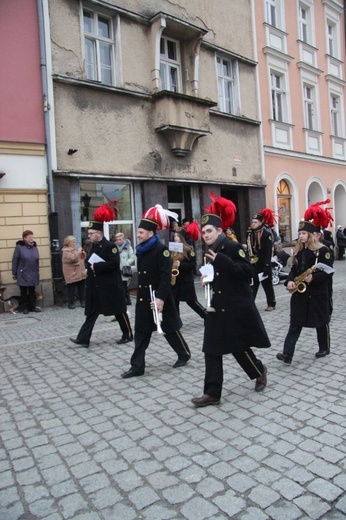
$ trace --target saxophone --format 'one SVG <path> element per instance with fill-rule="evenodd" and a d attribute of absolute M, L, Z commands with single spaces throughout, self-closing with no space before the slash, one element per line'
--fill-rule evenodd
<path fill-rule="evenodd" d="M 173 287 L 176 283 L 176 279 L 178 275 L 179 277 L 179 269 L 172 266 L 171 279 L 171 284 Z M 184 257 L 183 253 L 173 252 L 171 254 L 172 263 L 174 263 L 176 261 L 182 261 Z"/>
<path fill-rule="evenodd" d="M 316 270 L 318 270 L 314 267 L 311 267 L 293 279 L 296 286 L 295 288 L 289 291 L 292 295 L 296 292 L 300 293 L 300 294 L 305 292 L 307 288 L 307 285 L 305 281 L 304 283 L 304 279 Z"/>

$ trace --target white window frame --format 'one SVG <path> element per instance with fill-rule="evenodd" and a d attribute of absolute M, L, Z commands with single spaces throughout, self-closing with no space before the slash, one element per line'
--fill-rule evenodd
<path fill-rule="evenodd" d="M 180 41 L 165 35 L 161 34 L 160 49 L 160 84 L 161 90 L 166 90 L 168 91 L 182 93 L 181 65 L 181 60 Z M 168 56 L 167 46 L 168 42 L 174 43 L 176 52 L 176 60 L 173 59 Z M 171 74 L 172 70 L 176 72 L 176 89 L 172 82 Z M 161 40 L 164 44 L 164 53 L 161 53 Z M 165 76 L 167 79 L 165 84 L 163 81 L 163 70 L 165 72 Z"/>
<path fill-rule="evenodd" d="M 326 27 L 327 49 L 327 54 L 332 57 L 337 58 L 339 57 L 339 53 L 338 36 L 337 24 L 333 21 L 329 19 L 327 19 Z"/>
<path fill-rule="evenodd" d="M 273 121 L 280 122 L 287 122 L 287 104 L 285 84 L 285 76 L 284 74 L 273 69 L 270 69 L 270 78 L 271 100 L 271 112 Z M 277 84 L 277 80 L 279 80 L 279 85 Z"/>
<path fill-rule="evenodd" d="M 82 19 L 83 39 L 84 49 L 85 71 L 87 78 L 92 81 L 96 81 L 108 85 L 115 85 L 115 42 L 114 33 L 115 35 L 113 18 L 105 13 L 91 9 L 86 6 L 82 6 Z M 99 34 L 97 30 L 99 18 L 102 18 L 108 21 L 110 37 L 106 37 Z M 85 31 L 84 17 L 84 13 L 91 15 L 94 30 L 91 32 Z M 101 55 L 102 57 L 102 45 L 105 45 L 109 47 L 109 52 L 110 64 L 102 64 Z M 87 59 L 87 42 L 91 42 L 92 47 L 93 59 L 88 66 Z M 108 82 L 103 76 L 103 70 L 108 70 L 110 79 Z M 88 68 L 90 71 L 90 68 L 94 69 L 92 74 L 88 73 Z"/>
<path fill-rule="evenodd" d="M 219 111 L 222 112 L 234 115 L 240 115 L 240 105 L 239 70 L 238 61 L 216 53 L 216 66 L 218 86 Z M 224 74 L 224 63 L 229 70 L 229 74 Z"/>
<path fill-rule="evenodd" d="M 330 93 L 330 102 L 331 124 L 331 134 L 335 137 L 342 137 L 342 131 L 341 110 L 340 112 L 341 105 L 340 101 L 340 96 L 335 95 L 334 93 Z"/>
<path fill-rule="evenodd" d="M 271 25 L 278 28 L 281 26 L 277 23 L 279 22 L 278 13 L 278 6 L 276 0 L 266 0 L 266 22 Z"/>
<path fill-rule="evenodd" d="M 318 129 L 317 127 L 318 123 L 317 119 L 316 102 L 316 93 L 315 86 L 304 82 L 303 85 L 303 92 L 304 114 L 304 122 L 305 128 L 309 130 L 313 130 L 317 131 Z"/>

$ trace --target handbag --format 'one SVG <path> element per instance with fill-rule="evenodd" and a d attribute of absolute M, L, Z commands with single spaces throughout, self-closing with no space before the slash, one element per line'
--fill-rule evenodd
<path fill-rule="evenodd" d="M 121 272 L 122 276 L 127 277 L 131 277 L 133 276 L 133 272 L 131 266 L 123 266 L 121 270 Z"/>

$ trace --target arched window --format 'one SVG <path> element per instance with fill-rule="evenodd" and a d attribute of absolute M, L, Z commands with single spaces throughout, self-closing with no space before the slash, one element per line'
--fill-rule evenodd
<path fill-rule="evenodd" d="M 285 180 L 281 180 L 277 187 L 277 203 L 279 219 L 279 234 L 283 243 L 289 243 L 292 241 L 291 226 L 291 198 L 290 189 L 288 184 Z"/>

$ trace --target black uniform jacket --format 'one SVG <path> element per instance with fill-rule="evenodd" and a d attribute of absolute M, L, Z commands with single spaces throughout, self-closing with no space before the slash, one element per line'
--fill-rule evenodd
<path fill-rule="evenodd" d="M 213 263 L 214 269 L 214 279 L 212 283 L 213 295 L 211 303 L 216 312 L 209 312 L 206 318 L 203 351 L 209 354 L 220 355 L 241 352 L 252 346 L 265 348 L 271 345 L 257 308 L 255 304 L 250 284 L 253 273 L 252 267 L 241 245 L 225 237 L 216 250 L 217 255 Z"/>
<path fill-rule="evenodd" d="M 171 274 L 172 264 L 170 252 L 161 242 L 158 242 L 153 249 L 137 256 L 138 278 L 138 285 L 136 306 L 135 327 L 135 331 L 148 332 L 156 331 L 157 327 L 154 322 L 153 313 L 150 304 L 150 293 L 149 284 L 155 291 L 155 296 L 165 301 L 162 316 L 161 328 L 166 334 L 181 329 L 182 323 L 177 312 L 171 291 Z"/>
<path fill-rule="evenodd" d="M 197 300 L 194 282 L 194 275 L 196 264 L 196 257 L 194 251 L 188 251 L 188 258 L 184 258 L 180 263 L 179 270 L 179 274 L 176 278 L 176 284 L 172 288 L 173 295 L 176 300 L 181 301 L 187 301 L 192 302 Z"/>
<path fill-rule="evenodd" d="M 87 260 L 86 298 L 85 303 L 85 314 L 88 315 L 92 309 L 92 305 L 101 314 L 107 316 L 125 313 L 127 308 L 124 290 L 120 272 L 120 257 L 117 247 L 112 243 L 103 237 L 99 243 L 92 245 L 89 255 L 88 260 L 94 252 L 105 261 L 103 262 L 94 263 L 94 273 L 91 269 L 90 264 Z"/>
<path fill-rule="evenodd" d="M 321 271 L 315 271 L 312 275 L 312 280 L 310 284 L 306 284 L 306 291 L 302 293 L 296 292 L 292 294 L 290 305 L 291 311 L 291 324 L 304 327 L 316 328 L 329 323 L 330 319 L 328 280 L 331 275 Z M 287 279 L 285 285 L 310 268 L 317 262 L 321 262 L 331 267 L 333 263 L 332 256 L 328 247 L 322 246 L 319 250 L 315 251 L 305 248 L 296 255 L 297 263 L 293 263 L 291 270 Z"/>

